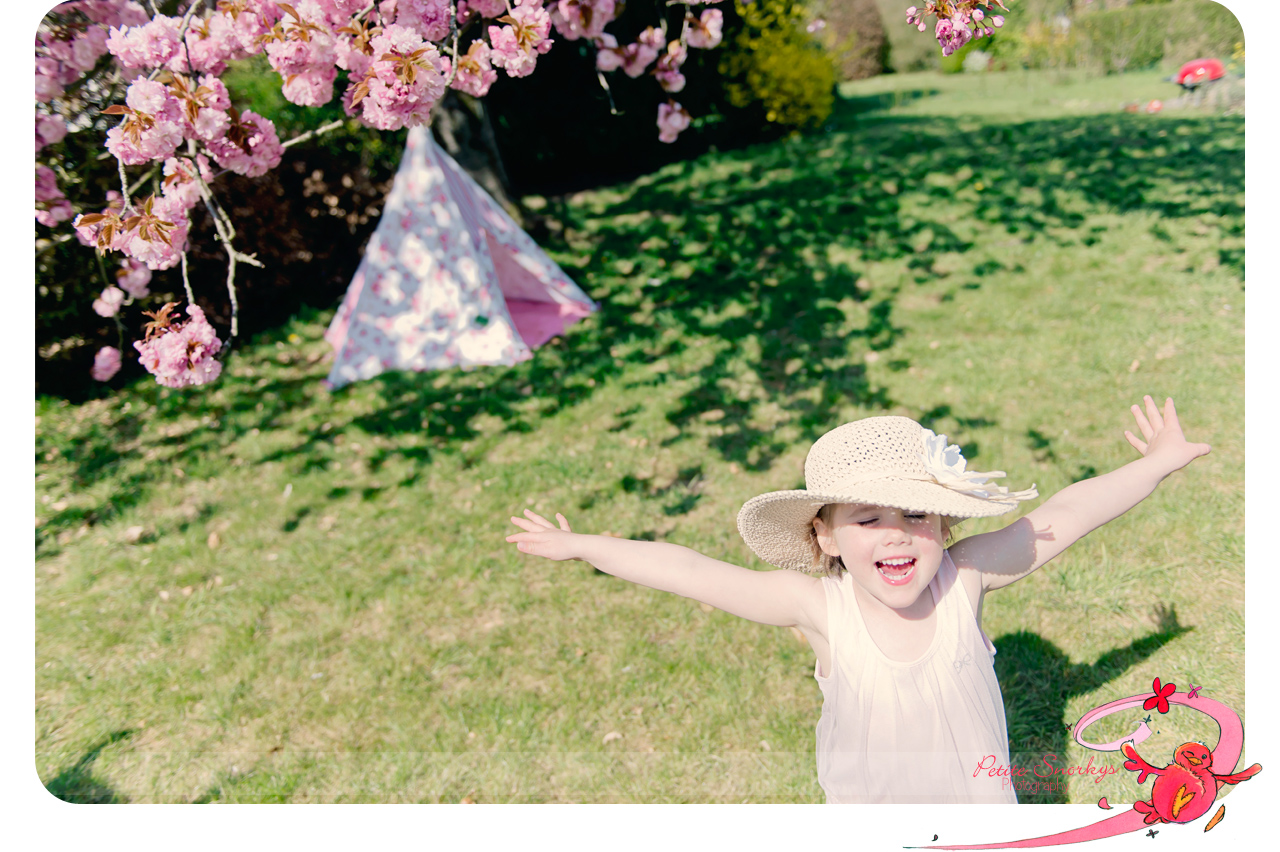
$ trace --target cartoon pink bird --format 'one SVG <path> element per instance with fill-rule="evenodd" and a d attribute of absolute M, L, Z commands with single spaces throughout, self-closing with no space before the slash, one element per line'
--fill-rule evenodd
<path fill-rule="evenodd" d="M 1146 814 L 1145 823 L 1184 823 L 1192 821 L 1207 812 L 1214 802 L 1218 791 L 1225 784 L 1235 784 L 1248 779 L 1260 772 L 1262 767 L 1257 763 L 1240 772 L 1228 775 L 1219 775 L 1212 772 L 1212 754 L 1206 746 L 1197 742 L 1184 743 L 1175 750 L 1173 763 L 1162 769 L 1148 764 L 1137 752 L 1132 743 L 1126 742 L 1120 747 L 1127 759 L 1123 765 L 1125 769 L 1138 772 L 1137 784 L 1144 783 L 1148 775 L 1156 775 L 1149 801 L 1139 801 L 1134 804 L 1134 810 Z"/>

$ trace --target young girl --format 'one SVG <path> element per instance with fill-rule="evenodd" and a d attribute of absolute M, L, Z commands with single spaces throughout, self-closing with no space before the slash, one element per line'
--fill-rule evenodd
<path fill-rule="evenodd" d="M 992 771 L 1010 765 L 1003 703 L 991 660 L 996 650 L 980 627 L 984 595 L 1030 574 L 1091 531 L 1123 514 L 1151 494 L 1162 479 L 1211 449 L 1185 440 L 1171 398 L 1160 412 L 1149 395 L 1131 409 L 1143 438 L 1123 433 L 1143 457 L 1112 472 L 1068 486 L 1022 518 L 998 531 L 975 535 L 946 547 L 955 520 L 1004 514 L 1037 495 L 1035 488 L 1015 493 L 988 481 L 1007 474 L 967 471 L 958 447 L 906 417 L 872 417 L 842 425 L 819 438 L 805 463 L 806 489 L 766 493 L 746 502 L 738 516 L 739 533 L 758 556 L 785 571 L 753 571 L 709 558 L 682 546 L 573 533 L 563 515 L 556 514 L 559 528 L 533 512 L 510 520 L 524 531 L 506 537 L 522 552 L 557 560 L 577 559 L 632 582 L 682 595 L 763 624 L 798 627 L 817 654 L 815 675 L 825 699 L 817 730 L 817 776 L 829 803 L 1017 802 L 1007 775 Z"/>

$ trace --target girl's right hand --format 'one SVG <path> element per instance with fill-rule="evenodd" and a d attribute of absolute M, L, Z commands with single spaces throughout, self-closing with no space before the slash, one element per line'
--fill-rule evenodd
<path fill-rule="evenodd" d="M 511 516 L 511 522 L 525 531 L 507 536 L 505 541 L 516 544 L 519 551 L 559 561 L 570 560 L 581 561 L 574 551 L 573 542 L 575 537 L 565 517 L 559 513 L 554 516 L 559 524 L 558 530 L 551 522 L 530 510 L 525 509 L 525 518 Z"/>
<path fill-rule="evenodd" d="M 1152 397 L 1148 394 L 1144 399 L 1146 414 L 1137 404 L 1131 406 L 1131 411 L 1144 440 L 1140 440 L 1130 430 L 1123 433 L 1129 443 L 1145 457 L 1159 459 L 1169 473 L 1181 469 L 1197 458 L 1210 453 L 1210 445 L 1203 443 L 1193 443 L 1186 440 L 1171 398 L 1167 398 L 1162 412 L 1157 407 Z"/>

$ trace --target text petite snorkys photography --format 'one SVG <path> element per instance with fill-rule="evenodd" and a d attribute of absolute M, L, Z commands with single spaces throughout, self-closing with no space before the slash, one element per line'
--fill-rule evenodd
<path fill-rule="evenodd" d="M 974 770 L 972 777 L 976 778 L 985 773 L 990 778 L 1001 778 L 1003 790 L 1012 788 L 1020 792 L 1047 792 L 1064 790 L 1068 776 L 1092 776 L 1096 784 L 1108 776 L 1119 772 L 1118 767 L 1105 764 L 1095 764 L 1092 754 L 1084 765 L 1058 765 L 1059 757 L 1054 754 L 1046 754 L 1035 764 L 1011 766 L 999 763 L 995 755 L 988 755 L 981 759 Z"/>

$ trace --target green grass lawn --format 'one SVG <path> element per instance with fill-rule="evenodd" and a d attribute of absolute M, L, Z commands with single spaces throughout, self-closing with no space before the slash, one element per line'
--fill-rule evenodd
<path fill-rule="evenodd" d="M 1006 470 L 1015 489 L 1036 482 L 1042 495 L 1130 460 L 1128 406 L 1146 393 L 1174 396 L 1188 434 L 1215 451 L 1167 481 L 1155 496 L 1025 581 L 988 597 L 983 624 L 995 642 L 1013 753 L 1025 765 L 1055 753 L 1062 765 L 1088 759 L 1064 729 L 1092 706 L 1148 690 L 1155 675 L 1243 709 L 1244 119 L 1190 111 L 1127 115 L 1119 105 L 1174 93 L 1155 73 L 1099 79 L 1047 74 L 884 77 L 847 86 L 825 131 L 673 166 L 627 185 L 532 202 L 564 227 L 549 251 L 604 308 L 520 366 L 460 372 L 389 375 L 327 393 L 326 313 L 306 316 L 238 350 L 217 385 L 178 393 L 144 382 L 91 404 L 36 403 L 36 765 L 55 794 L 73 801 L 820 802 L 812 747 L 821 701 L 811 652 L 791 630 L 761 626 L 571 564 L 524 558 L 502 540 L 519 510 L 563 511 L 578 530 L 676 542 L 742 565 L 764 568 L 738 537 L 733 519 L 748 497 L 801 485 L 808 444 L 839 422 L 878 413 L 908 414 L 963 446 L 973 468 Z M 1134 801 L 1131 775 L 1020 797 L 1032 802 Z M 1216 737 L 1212 724 L 1175 709 L 1144 749 L 1160 755 L 1187 739 Z M 1095 740 L 1135 728 L 1136 712 L 1089 730 Z"/>

